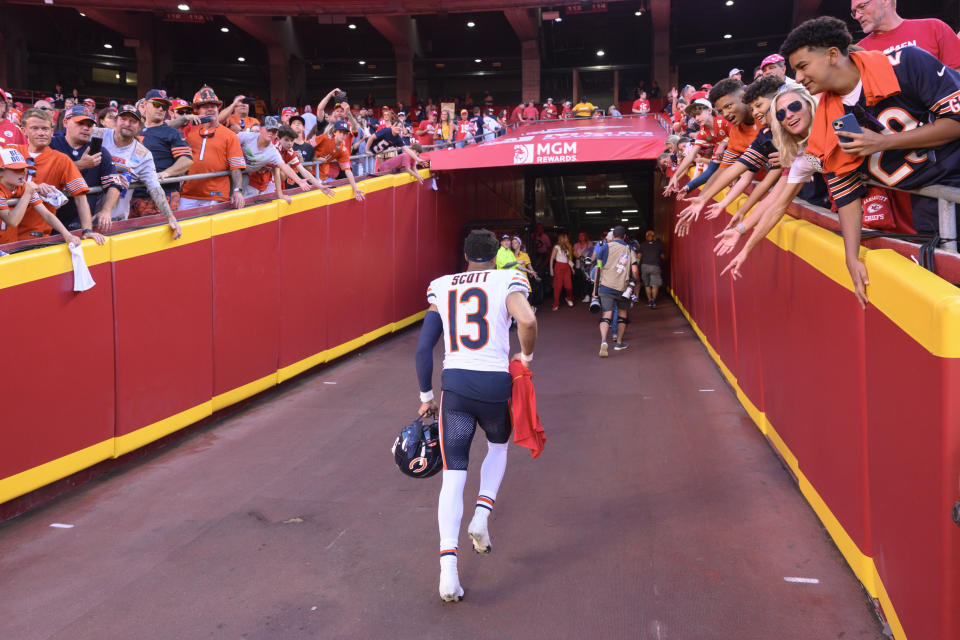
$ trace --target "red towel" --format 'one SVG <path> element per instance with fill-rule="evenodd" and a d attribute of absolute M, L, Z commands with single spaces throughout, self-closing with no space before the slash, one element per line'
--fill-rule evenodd
<path fill-rule="evenodd" d="M 832 125 L 833 121 L 843 116 L 845 111 L 841 96 L 828 92 L 822 92 L 812 126 L 807 151 L 820 159 L 824 172 L 832 172 L 843 175 L 858 169 L 864 158 L 845 153 L 839 148 L 839 141 Z M 886 55 L 879 51 L 850 52 L 850 58 L 860 71 L 863 88 L 867 105 L 872 106 L 892 96 L 900 93 L 901 89 L 892 65 Z"/>
<path fill-rule="evenodd" d="M 512 389 L 512 401 L 510 406 L 514 435 L 514 441 L 517 445 L 531 449 L 531 453 L 534 460 L 542 453 L 546 439 L 544 430 L 537 413 L 535 391 L 532 381 L 533 374 L 525 364 L 518 360 L 512 360 L 509 365 L 509 370 L 513 380 Z"/>

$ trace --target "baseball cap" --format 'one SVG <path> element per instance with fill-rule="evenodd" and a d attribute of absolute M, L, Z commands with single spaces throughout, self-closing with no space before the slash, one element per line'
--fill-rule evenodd
<path fill-rule="evenodd" d="M 142 123 L 143 119 L 138 109 L 134 106 L 125 104 L 118 109 L 117 116 L 125 115 L 129 115 L 135 117 Z"/>
<path fill-rule="evenodd" d="M 783 56 L 777 53 L 766 56 L 761 63 L 761 68 L 771 64 L 785 63 Z"/>
<path fill-rule="evenodd" d="M 406 116 L 406 112 L 402 111 L 401 111 L 397 113 L 398 118 L 400 116 Z"/>
<path fill-rule="evenodd" d="M 28 164 L 20 151 L 15 148 L 0 148 L 0 168 L 10 169 L 14 170 L 27 169 Z"/>
<path fill-rule="evenodd" d="M 732 77 L 734 75 L 739 73 L 743 73 L 743 70 L 735 67 L 728 72 L 728 77 Z"/>
<path fill-rule="evenodd" d="M 167 94 L 165 90 L 155 89 L 150 89 L 144 97 L 147 100 L 159 101 L 164 102 L 170 105 L 171 101 Z"/>
<path fill-rule="evenodd" d="M 550 103 L 554 102 L 552 97 L 548 97 L 550 98 L 547 98 L 547 102 Z"/>
<path fill-rule="evenodd" d="M 289 120 L 290 123 L 294 122 L 295 120 L 298 121 L 305 126 L 305 120 L 301 115 L 297 114 L 290 117 Z"/>
<path fill-rule="evenodd" d="M 185 100 L 181 98 L 174 98 L 171 102 L 171 108 L 175 111 L 186 108 L 191 109 L 191 105 Z"/>
<path fill-rule="evenodd" d="M 346 122 L 341 120 L 342 121 L 338 121 L 334 124 L 333 131 L 341 131 L 348 132 L 349 128 Z"/>
<path fill-rule="evenodd" d="M 263 128 L 267 130 L 278 130 L 281 125 L 279 118 L 275 116 L 265 116 L 263 123 Z"/>
<path fill-rule="evenodd" d="M 90 98 L 85 98 L 82 103 L 84 105 L 88 105 L 92 107 L 95 107 L 96 103 L 94 99 Z M 49 101 L 49 97 L 44 99 Z"/>
<path fill-rule="evenodd" d="M 704 106 L 712 110 L 712 103 L 709 101 L 707 92 L 703 91 L 699 91 L 692 94 L 690 102 L 685 110 L 689 114 L 694 106 Z"/>
<path fill-rule="evenodd" d="M 65 120 L 74 121 L 83 121 L 88 120 L 95 123 L 95 119 L 91 110 L 86 105 L 82 104 L 80 105 L 76 105 L 66 110 L 64 113 Z"/>
<path fill-rule="evenodd" d="M 205 84 L 193 97 L 193 105 L 198 106 L 206 104 L 213 104 L 222 105 L 222 101 L 217 96 L 212 88 Z"/>
<path fill-rule="evenodd" d="M 507 239 L 512 239 L 512 236 L 509 234 L 503 234 L 500 238 L 500 240 Z"/>
<path fill-rule="evenodd" d="M 288 116 L 298 115 L 297 109 L 294 107 L 284 107 L 281 112 L 281 116 L 290 115 Z"/>

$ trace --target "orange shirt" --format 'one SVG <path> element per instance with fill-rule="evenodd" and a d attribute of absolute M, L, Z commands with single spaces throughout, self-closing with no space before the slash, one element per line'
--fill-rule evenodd
<path fill-rule="evenodd" d="M 71 197 L 87 194 L 90 190 L 73 161 L 65 154 L 48 147 L 33 158 L 34 168 L 28 170 L 33 182 L 50 184 Z M 51 228 L 36 211 L 31 208 L 26 213 L 18 228 L 18 238 L 22 240 L 49 234 Z M 32 156 L 29 152 L 29 144 L 15 146 L 29 162 Z M 44 206 L 55 216 L 57 210 L 49 203 L 43 202 Z"/>
<path fill-rule="evenodd" d="M 237 135 L 226 126 L 217 126 L 211 130 L 199 125 L 189 125 L 183 128 L 183 134 L 192 151 L 194 163 L 188 171 L 188 175 L 225 171 L 237 169 L 242 170 L 246 168 L 243 152 Z M 220 202 L 226 202 L 230 196 L 230 175 L 182 182 L 181 197 Z"/>
<path fill-rule="evenodd" d="M 754 140 L 761 129 L 756 122 L 749 124 L 742 123 L 734 127 L 730 127 L 728 136 L 729 140 L 721 161 L 721 168 L 725 168 L 732 165 L 742 153 L 746 151 Z"/>
<path fill-rule="evenodd" d="M 259 120 L 251 116 L 244 117 L 242 118 L 235 114 L 231 114 L 228 118 L 226 125 L 231 126 L 235 124 L 239 126 L 241 131 L 248 131 L 253 127 L 261 124 Z"/>
<path fill-rule="evenodd" d="M 318 166 L 321 181 L 329 176 L 331 166 L 335 165 L 342 169 L 350 169 L 350 156 L 346 138 L 341 145 L 337 148 L 333 138 L 326 134 L 319 134 L 306 142 L 315 148 L 315 160 L 319 163 L 324 163 Z"/>
<path fill-rule="evenodd" d="M 23 193 L 23 187 L 22 185 L 11 191 L 4 184 L 0 183 L 0 211 L 10 210 L 6 200 L 21 197 Z M 4 221 L 0 220 L 0 245 L 18 241 L 18 226 L 8 227 Z M 30 209 L 37 203 L 42 202 L 35 191 L 30 198 Z"/>

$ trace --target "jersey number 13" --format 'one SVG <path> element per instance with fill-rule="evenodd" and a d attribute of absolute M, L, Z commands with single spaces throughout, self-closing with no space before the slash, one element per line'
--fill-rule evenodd
<path fill-rule="evenodd" d="M 460 345 L 471 350 L 478 350 L 484 347 L 489 341 L 489 324 L 487 320 L 488 306 L 487 292 L 480 288 L 472 287 L 458 294 L 458 290 L 450 290 L 448 294 L 448 323 L 450 348 L 451 352 L 459 351 Z M 475 337 L 468 333 L 460 334 L 458 320 L 462 311 L 464 315 L 464 325 L 476 325 Z M 476 307 L 474 311 L 467 308 L 473 306 L 475 300 Z"/>

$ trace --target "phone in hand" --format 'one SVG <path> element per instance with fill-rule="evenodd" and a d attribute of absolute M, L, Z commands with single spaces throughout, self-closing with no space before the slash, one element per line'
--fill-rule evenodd
<path fill-rule="evenodd" d="M 89 155 L 94 155 L 101 152 L 102 147 L 103 139 L 99 137 L 91 137 L 89 147 Z"/>
<path fill-rule="evenodd" d="M 214 116 L 203 116 L 199 118 L 199 123 L 204 124 L 212 122 L 214 120 Z"/>
<path fill-rule="evenodd" d="M 774 153 L 778 151 L 775 145 L 772 140 L 765 140 L 761 146 L 761 151 L 768 157 Z"/>
<path fill-rule="evenodd" d="M 833 127 L 837 135 L 841 142 L 850 142 L 852 139 L 847 136 L 842 135 L 842 132 L 847 132 L 860 134 L 863 132 L 854 114 L 853 113 L 844 115 L 844 116 L 833 121 Z"/>

